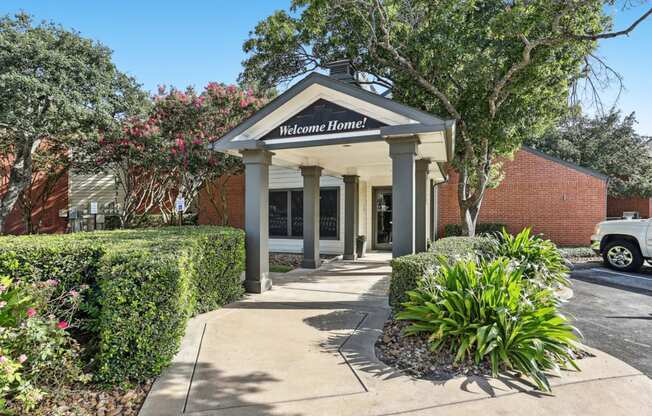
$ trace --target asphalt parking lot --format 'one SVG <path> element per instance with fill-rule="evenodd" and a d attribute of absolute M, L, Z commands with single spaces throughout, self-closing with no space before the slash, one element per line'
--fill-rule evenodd
<path fill-rule="evenodd" d="M 574 323 L 583 334 L 585 344 L 606 352 L 626 362 L 652 378 L 652 268 L 646 268 L 638 273 L 618 273 L 605 268 L 599 263 L 578 264 L 572 274 L 574 297 L 562 308 L 574 319 Z"/>

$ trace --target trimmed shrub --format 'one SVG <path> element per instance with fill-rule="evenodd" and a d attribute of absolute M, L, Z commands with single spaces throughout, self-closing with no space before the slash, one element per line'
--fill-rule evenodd
<path fill-rule="evenodd" d="M 406 293 L 417 288 L 417 283 L 438 265 L 443 260 L 449 263 L 457 259 L 469 256 L 485 256 L 490 245 L 489 239 L 482 237 L 448 237 L 433 242 L 428 252 L 399 257 L 391 261 L 392 271 L 389 293 L 389 303 L 396 311 L 408 298 Z"/>
<path fill-rule="evenodd" d="M 100 311 L 98 320 L 99 348 L 96 358 L 97 364 L 96 379 L 109 384 L 118 384 L 131 380 L 143 380 L 158 375 L 170 362 L 177 350 L 185 330 L 185 325 L 193 307 L 192 286 L 187 273 L 179 273 L 177 263 L 170 258 L 160 258 L 150 253 L 143 252 L 109 254 L 104 261 L 100 273 L 99 285 L 102 294 L 99 298 Z"/>
<path fill-rule="evenodd" d="M 506 228 L 505 224 L 499 223 L 480 223 L 476 225 L 476 235 L 494 235 L 499 233 L 505 228 Z M 448 224 L 444 226 L 444 233 L 445 237 L 463 236 L 463 229 L 462 225 L 458 224 Z"/>
<path fill-rule="evenodd" d="M 18 269 L 10 272 L 4 269 L 0 262 L 0 274 L 9 273 L 14 278 L 30 282 L 36 282 L 50 280 L 58 280 L 62 291 L 94 282 L 101 259 L 106 250 L 91 239 L 81 240 L 65 236 L 41 236 L 4 237 L 0 238 L 0 254 L 10 252 L 14 254 L 19 264 Z"/>
<path fill-rule="evenodd" d="M 558 250 L 562 256 L 567 259 L 570 258 L 584 258 L 599 257 L 599 255 L 595 253 L 591 247 L 557 247 Z"/>
<path fill-rule="evenodd" d="M 485 360 L 490 363 L 493 375 L 497 376 L 500 368 L 521 372 L 533 380 L 541 390 L 550 391 L 550 386 L 545 372 L 571 366 L 577 369 L 572 352 L 577 347 L 575 329 L 557 310 L 555 297 L 550 289 L 541 289 L 524 276 L 524 269 L 513 269 L 508 259 L 504 258 L 478 264 L 476 260 L 458 261 L 452 266 L 443 263 L 438 271 L 422 281 L 417 289 L 408 293 L 410 300 L 404 304 L 405 310 L 398 314 L 396 318 L 413 321 L 405 333 L 409 335 L 423 333 L 427 334 L 432 351 L 437 351 L 442 348 L 450 348 L 455 354 L 455 362 L 471 356 L 477 364 Z"/>
<path fill-rule="evenodd" d="M 190 280 L 194 286 L 196 301 L 196 305 L 193 311 L 194 315 L 216 309 L 241 297 L 244 292 L 241 276 L 245 269 L 245 258 L 244 235 L 241 230 L 233 229 L 214 234 L 203 235 L 193 239 L 192 243 L 180 260 L 180 267 L 182 271 L 189 274 Z"/>
<path fill-rule="evenodd" d="M 80 309 L 71 320 L 75 336 L 84 344 L 87 362 L 97 366 L 99 380 L 106 383 L 140 381 L 158 374 L 174 355 L 185 330 L 185 323 L 189 316 L 211 310 L 238 299 L 243 293 L 241 278 L 245 265 L 244 232 L 237 229 L 204 226 L 200 227 L 166 227 L 162 229 L 121 230 L 71 234 L 59 236 L 0 237 L 0 260 L 4 257 L 13 261 L 0 262 L 0 276 L 4 273 L 12 277 L 29 281 L 61 281 L 55 288 L 62 292 L 54 298 L 65 299 L 71 289 L 82 293 L 83 301 Z M 87 285 L 89 289 L 81 291 L 78 287 Z"/>

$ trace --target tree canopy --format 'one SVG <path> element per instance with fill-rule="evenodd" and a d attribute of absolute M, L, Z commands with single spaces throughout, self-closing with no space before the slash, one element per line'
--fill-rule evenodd
<path fill-rule="evenodd" d="M 459 172 L 458 200 L 465 229 L 472 235 L 485 191 L 495 180 L 492 176 L 496 157 L 514 152 L 526 137 L 542 133 L 566 113 L 572 84 L 593 73 L 591 57 L 598 40 L 627 34 L 652 12 L 648 12 L 626 29 L 610 33 L 612 23 L 604 8 L 608 1 L 588 0 L 558 1 L 542 0 L 505 2 L 500 0 L 293 0 L 290 14 L 280 10 L 258 24 L 243 47 L 249 55 L 241 79 L 268 87 L 290 80 L 304 73 L 324 66 L 330 61 L 343 58 L 352 60 L 360 70 L 369 75 L 369 81 L 391 90 L 394 99 L 456 121 L 456 156 L 452 166 Z"/>
<path fill-rule="evenodd" d="M 120 208 L 122 226 L 132 225 L 138 215 L 147 213 L 156 208 L 163 214 L 165 222 L 175 217 L 174 203 L 178 196 L 184 197 L 186 210 L 192 207 L 202 187 L 215 178 L 237 172 L 242 166 L 239 158 L 210 150 L 207 146 L 255 112 L 266 102 L 266 98 L 259 97 L 253 90 L 212 82 L 200 94 L 190 87 L 184 91 L 160 86 L 150 109 L 140 116 L 126 119 L 119 129 L 103 132 L 96 141 L 88 141 L 83 148 L 88 159 L 82 167 L 87 172 L 101 171 L 110 172 L 116 177 L 123 196 Z"/>
<path fill-rule="evenodd" d="M 648 143 L 652 138 L 637 134 L 635 129 L 636 119 L 633 113 L 624 117 L 617 111 L 613 111 L 608 114 L 594 117 L 569 117 L 563 120 L 558 127 L 549 130 L 541 136 L 528 139 L 527 144 L 546 153 L 576 164 L 599 171 L 609 176 L 609 195 L 621 197 L 652 197 L 652 150 Z"/>
<path fill-rule="evenodd" d="M 52 23 L 35 24 L 28 15 L 20 14 L 12 18 L 8 16 L 0 18 L 0 147 L 5 185 L 0 198 L 0 233 L 7 216 L 13 208 L 20 195 L 29 184 L 33 172 L 32 157 L 44 141 L 48 141 L 53 148 L 69 147 L 97 134 L 98 130 L 112 130 L 125 115 L 141 106 L 146 97 L 134 80 L 116 69 L 111 60 L 111 51 L 102 45 Z"/>

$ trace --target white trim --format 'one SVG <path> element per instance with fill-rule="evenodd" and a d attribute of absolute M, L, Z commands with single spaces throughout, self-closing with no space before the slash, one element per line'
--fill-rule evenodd
<path fill-rule="evenodd" d="M 328 140 L 344 138 L 355 137 L 362 137 L 378 135 L 380 134 L 380 130 L 378 128 L 377 130 L 355 131 L 351 132 L 337 133 L 328 134 L 324 135 L 306 136 L 301 136 L 288 138 L 272 139 L 264 140 L 265 143 L 270 144 L 280 144 L 284 143 L 305 142 L 323 140 Z"/>
<path fill-rule="evenodd" d="M 249 128 L 233 139 L 232 142 L 258 140 L 268 133 L 318 100 L 323 99 L 366 116 L 377 120 L 385 124 L 390 125 L 417 124 L 417 121 L 357 98 L 326 87 L 319 84 L 313 84 Z"/>

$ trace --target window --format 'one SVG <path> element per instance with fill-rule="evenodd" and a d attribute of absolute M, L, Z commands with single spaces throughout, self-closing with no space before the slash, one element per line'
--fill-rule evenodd
<path fill-rule="evenodd" d="M 269 237 L 286 238 L 299 238 L 303 237 L 303 190 L 273 190 L 269 192 Z M 339 188 L 322 188 L 320 191 L 320 239 L 339 239 Z"/>

